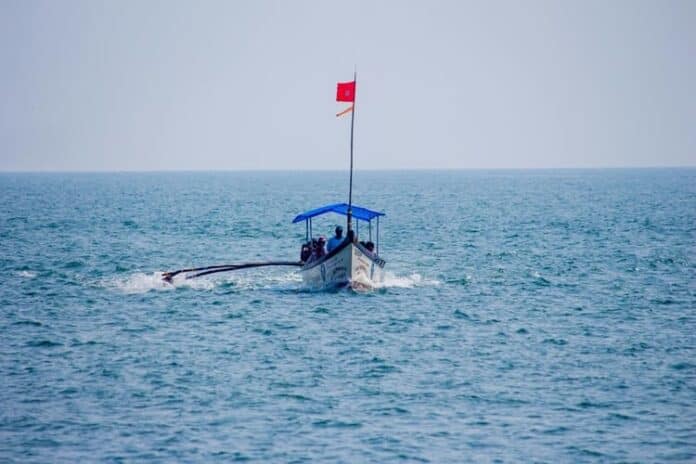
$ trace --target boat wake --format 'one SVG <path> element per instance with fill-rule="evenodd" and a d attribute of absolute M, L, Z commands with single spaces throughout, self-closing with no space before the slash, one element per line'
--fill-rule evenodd
<path fill-rule="evenodd" d="M 104 286 L 111 288 L 126 294 L 133 294 L 146 293 L 150 291 L 163 291 L 174 290 L 181 287 L 203 290 L 212 290 L 216 285 L 212 279 L 193 279 L 187 280 L 183 277 L 173 279 L 172 283 L 165 282 L 163 279 L 163 272 L 154 272 L 152 273 L 135 273 L 124 277 L 114 278 L 108 280 L 104 282 Z"/>
<path fill-rule="evenodd" d="M 203 278 L 187 279 L 184 274 L 176 276 L 169 283 L 164 280 L 164 272 L 142 273 L 138 272 L 127 276 L 108 279 L 103 282 L 103 286 L 127 294 L 140 294 L 152 291 L 168 291 L 186 288 L 196 290 L 210 291 L 216 288 L 233 288 L 241 290 L 268 289 L 290 289 L 297 288 L 302 281 L 300 276 L 295 272 L 281 274 L 257 273 L 253 275 L 235 274 L 211 276 Z"/>
<path fill-rule="evenodd" d="M 386 272 L 383 282 L 375 285 L 375 288 L 409 288 L 440 285 L 441 282 L 435 279 L 424 278 L 424 277 L 417 273 L 413 273 L 405 276 L 400 276 L 390 272 Z"/>
<path fill-rule="evenodd" d="M 126 276 L 110 278 L 102 282 L 103 286 L 125 294 L 141 294 L 153 291 L 170 291 L 180 289 L 189 289 L 205 291 L 210 291 L 216 288 L 225 288 L 234 289 L 238 291 L 254 290 L 306 291 L 303 285 L 301 276 L 296 272 L 251 274 L 232 274 L 193 279 L 186 279 L 184 275 L 174 277 L 171 283 L 163 281 L 163 272 L 146 273 L 138 272 Z M 401 276 L 387 271 L 383 283 L 369 283 L 376 290 L 395 288 L 410 288 L 440 285 L 438 280 L 425 278 L 417 273 Z"/>

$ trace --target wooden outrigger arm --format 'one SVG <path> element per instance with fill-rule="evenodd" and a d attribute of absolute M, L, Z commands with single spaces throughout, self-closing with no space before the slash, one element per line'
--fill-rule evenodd
<path fill-rule="evenodd" d="M 300 261 L 271 261 L 267 262 L 254 262 L 234 264 L 216 265 L 203 267 L 182 269 L 174 271 L 165 272 L 161 275 L 165 282 L 172 283 L 173 278 L 178 274 L 194 272 L 194 274 L 186 276 L 186 279 L 190 279 L 207 275 L 220 272 L 224 272 L 250 268 L 270 266 L 302 266 L 304 263 Z"/>

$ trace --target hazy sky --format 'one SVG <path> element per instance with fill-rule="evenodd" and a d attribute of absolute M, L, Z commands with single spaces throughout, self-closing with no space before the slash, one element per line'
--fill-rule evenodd
<path fill-rule="evenodd" d="M 355 64 L 358 71 L 355 151 L 357 168 L 491 168 L 696 165 L 696 1 L 391 1 L 245 1 L 54 1 L 0 0 L 0 170 L 346 169 L 348 161 L 350 117 L 335 118 L 335 113 L 347 105 L 334 102 L 336 81 L 351 79 Z"/>

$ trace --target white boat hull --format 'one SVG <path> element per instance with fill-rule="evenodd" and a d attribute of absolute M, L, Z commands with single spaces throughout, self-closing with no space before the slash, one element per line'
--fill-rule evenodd
<path fill-rule="evenodd" d="M 368 251 L 354 243 L 347 243 L 339 250 L 318 261 L 306 264 L 300 271 L 305 285 L 314 289 L 321 289 L 343 287 L 350 287 L 354 289 L 372 289 L 384 281 L 384 270 L 385 262 L 381 258 L 370 256 Z"/>

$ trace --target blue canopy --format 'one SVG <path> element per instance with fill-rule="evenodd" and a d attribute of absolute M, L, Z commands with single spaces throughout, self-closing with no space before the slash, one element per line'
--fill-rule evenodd
<path fill-rule="evenodd" d="M 295 223 L 306 220 L 321 215 L 332 212 L 344 215 L 347 215 L 348 204 L 344 203 L 336 203 L 311 210 L 296 216 L 292 222 Z M 376 217 L 385 215 L 384 213 L 370 210 L 365 208 L 354 205 L 352 205 L 352 217 L 364 221 L 370 221 Z"/>

